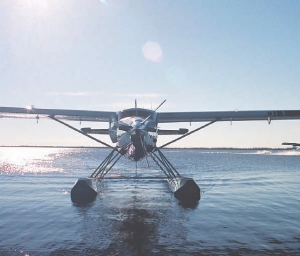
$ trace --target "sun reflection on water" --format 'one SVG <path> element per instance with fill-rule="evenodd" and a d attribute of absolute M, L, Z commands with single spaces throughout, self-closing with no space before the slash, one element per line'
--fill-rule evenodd
<path fill-rule="evenodd" d="M 0 149 L 0 174 L 6 174 L 17 173 L 22 174 L 29 173 L 36 174 L 40 173 L 59 172 L 63 172 L 63 170 L 58 168 L 54 168 L 52 165 L 54 159 L 57 154 L 60 154 L 63 149 L 51 148 L 41 148 L 19 147 L 4 147 Z"/>

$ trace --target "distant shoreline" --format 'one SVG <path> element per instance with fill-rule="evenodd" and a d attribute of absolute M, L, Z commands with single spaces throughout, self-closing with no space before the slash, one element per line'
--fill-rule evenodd
<path fill-rule="evenodd" d="M 230 147 L 169 147 L 165 149 L 201 149 L 220 150 L 289 150 L 292 148 L 279 148 L 259 147 L 248 148 Z M 103 149 L 107 147 L 88 146 L 40 146 L 24 145 L 20 145 L 16 146 L 12 145 L 2 145 L 0 148 L 45 148 L 101 148 Z"/>

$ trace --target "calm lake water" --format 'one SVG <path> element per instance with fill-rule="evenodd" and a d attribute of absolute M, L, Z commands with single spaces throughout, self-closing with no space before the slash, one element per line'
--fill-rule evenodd
<path fill-rule="evenodd" d="M 160 171 L 149 158 L 149 169 L 145 160 L 136 164 L 122 157 L 108 175 L 117 179 L 108 179 L 102 183 L 101 192 L 93 203 L 86 206 L 75 206 L 70 199 L 70 191 L 78 177 L 88 177 L 110 151 L 106 149 L 88 148 L 79 149 L 45 148 L 0 148 L 0 255 L 114 255 L 300 255 L 300 152 L 284 150 L 263 151 L 247 150 L 167 149 L 163 151 L 170 161 L 183 176 L 193 177 L 201 189 L 201 199 L 195 208 L 185 208 L 171 193 L 165 180 L 161 179 L 135 179 L 135 177 L 164 177 Z M 124 176 L 132 177 L 132 179 L 120 179 Z"/>

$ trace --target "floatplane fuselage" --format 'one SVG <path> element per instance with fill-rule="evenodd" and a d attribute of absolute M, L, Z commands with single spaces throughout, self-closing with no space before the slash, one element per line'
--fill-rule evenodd
<path fill-rule="evenodd" d="M 100 129 L 82 128 L 81 131 L 87 134 L 109 134 L 111 141 L 116 144 L 116 147 L 120 153 L 129 159 L 134 161 L 138 161 L 150 155 L 153 151 L 157 149 L 156 143 L 159 134 L 166 135 L 182 135 L 187 133 L 189 129 L 182 128 L 175 130 L 162 130 L 158 128 L 158 119 L 156 110 L 166 101 L 163 101 L 155 110 L 151 110 L 137 107 L 135 103 L 135 108 L 125 109 L 116 113 L 116 117 L 110 121 L 108 130 L 104 129 Z"/>
<path fill-rule="evenodd" d="M 110 121 L 109 129 L 100 129 L 82 128 L 81 131 L 87 134 L 109 134 L 111 141 L 116 144 L 116 146 L 123 155 L 129 159 L 134 161 L 138 161 L 142 159 L 151 153 L 156 146 L 157 139 L 158 133 L 156 112 L 149 110 L 142 109 L 136 108 L 131 109 L 127 109 L 119 112 L 117 114 L 118 119 Z"/>
<path fill-rule="evenodd" d="M 111 126 L 110 131 L 110 137 L 113 142 L 117 142 L 117 146 L 124 155 L 129 159 L 134 161 L 138 161 L 149 155 L 153 150 L 156 146 L 157 139 L 158 133 L 156 112 L 151 110 L 135 108 L 133 109 L 129 109 L 118 112 L 118 117 L 119 119 L 116 125 Z"/>
<path fill-rule="evenodd" d="M 281 144 L 284 145 L 288 145 L 292 146 L 293 151 L 294 150 L 298 150 L 296 151 L 300 150 L 300 143 L 293 143 L 285 142 Z"/>

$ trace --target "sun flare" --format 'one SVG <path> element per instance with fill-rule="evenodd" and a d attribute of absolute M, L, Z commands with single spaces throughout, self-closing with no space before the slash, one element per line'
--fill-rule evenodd
<path fill-rule="evenodd" d="M 47 0 L 27 0 L 26 2 L 26 6 L 27 4 L 28 8 L 35 9 L 42 11 L 44 11 L 48 9 L 49 7 L 49 1 Z"/>

